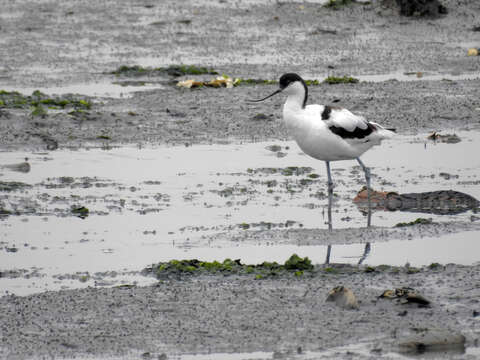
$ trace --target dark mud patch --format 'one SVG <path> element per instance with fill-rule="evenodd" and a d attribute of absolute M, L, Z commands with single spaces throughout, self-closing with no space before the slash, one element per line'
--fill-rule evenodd
<path fill-rule="evenodd" d="M 465 337 L 465 347 L 472 347 L 478 335 L 475 330 L 475 319 L 472 315 L 477 295 L 474 284 L 480 280 L 480 270 L 478 266 L 447 265 L 440 269 L 431 270 L 427 268 L 415 273 L 376 270 L 372 272 L 356 271 L 319 272 L 307 277 L 278 276 L 256 281 L 248 277 L 234 275 L 227 278 L 220 274 L 181 279 L 164 279 L 153 286 L 143 287 L 124 286 L 99 289 L 90 288 L 46 293 L 23 297 L 11 295 L 0 298 L 0 308 L 2 315 L 0 347 L 0 355 L 22 357 L 32 353 L 38 356 L 72 357 L 87 354 L 91 356 L 104 357 L 113 355 L 126 357 L 136 353 L 165 354 L 170 358 L 187 353 L 204 354 L 208 353 L 265 351 L 287 354 L 301 348 L 303 352 L 336 351 L 336 359 L 351 358 L 358 350 L 337 347 L 369 342 L 372 348 L 383 353 L 390 353 L 405 338 L 399 330 L 413 327 L 448 329 Z M 429 308 L 420 308 L 415 304 L 398 305 L 394 302 L 377 298 L 382 289 L 394 288 L 397 284 L 412 285 L 432 302 Z M 359 310 L 347 312 L 349 321 L 345 321 L 345 310 L 325 301 L 329 289 L 341 285 L 353 290 L 358 300 Z M 475 358 L 462 353 L 461 358 Z M 62 343 L 76 345 L 66 347 Z"/>
<path fill-rule="evenodd" d="M 32 185 L 21 182 L 15 181 L 6 181 L 8 182 L 1 181 L 0 184 L 0 191 L 3 192 L 7 192 L 18 191 L 30 188 L 32 187 Z"/>

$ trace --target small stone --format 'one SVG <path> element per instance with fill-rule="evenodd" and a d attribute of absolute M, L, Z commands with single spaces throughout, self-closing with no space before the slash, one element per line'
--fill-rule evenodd
<path fill-rule="evenodd" d="M 351 290 L 343 286 L 337 286 L 329 292 L 326 301 L 329 302 L 335 302 L 336 305 L 345 309 L 359 309 L 358 303 L 354 294 Z"/>
<path fill-rule="evenodd" d="M 266 115 L 262 113 L 258 113 L 260 114 L 256 114 L 252 119 L 256 121 L 264 121 L 269 119 L 270 118 Z"/>

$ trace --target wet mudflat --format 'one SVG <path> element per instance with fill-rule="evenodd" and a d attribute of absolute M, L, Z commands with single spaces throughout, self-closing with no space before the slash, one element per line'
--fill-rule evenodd
<path fill-rule="evenodd" d="M 437 207 L 391 211 L 379 206 L 374 213 L 374 229 L 366 231 L 365 207 L 353 201 L 364 185 L 363 173 L 357 165 L 348 161 L 335 163 L 333 167 L 335 182 L 334 233 L 328 234 L 326 223 L 326 173 L 321 163 L 302 154 L 295 143 L 278 141 L 227 145 L 200 145 L 175 147 L 60 150 L 49 152 L 5 152 L 4 157 L 8 164 L 26 158 L 30 171 L 22 172 L 10 165 L 3 165 L 1 183 L 4 189 L 1 200 L 4 219 L 0 224 L 2 237 L 0 259 L 6 270 L 17 270 L 3 276 L 3 291 L 22 294 L 48 289 L 120 284 L 126 282 L 151 283 L 139 271 L 150 263 L 184 258 L 222 261 L 227 258 L 238 258 L 247 263 L 258 263 L 266 260 L 283 262 L 293 253 L 308 257 L 316 263 L 325 261 L 327 245 L 335 244 L 331 262 L 358 263 L 366 241 L 374 244 L 365 262 L 371 265 L 387 264 L 420 266 L 435 263 L 471 264 L 477 261 L 479 227 L 476 202 L 459 208 L 460 199 L 446 200 Z M 365 161 L 373 164 L 375 190 L 401 194 L 454 189 L 478 199 L 480 195 L 478 188 L 480 164 L 475 154 L 479 136 L 477 131 L 462 131 L 455 134 L 461 141 L 455 144 L 432 142 L 423 134 L 413 137 L 400 135 L 380 148 L 375 148 L 365 156 Z M 424 219 L 429 223 L 404 227 L 417 219 Z M 455 252 L 450 251 L 452 242 L 458 246 Z"/>
<path fill-rule="evenodd" d="M 86 359 L 111 357 L 117 359 L 149 357 L 154 358 L 194 358 L 180 354 L 199 354 L 198 358 L 223 358 L 218 353 L 229 353 L 234 359 L 271 358 L 274 354 L 288 358 L 347 358 L 352 356 L 363 359 L 381 356 L 389 359 L 407 357 L 400 346 L 408 337 L 404 332 L 416 332 L 412 329 L 444 329 L 446 340 L 455 339 L 457 331 L 467 338 L 466 342 L 428 354 L 434 358 L 473 359 L 479 355 L 475 342 L 478 318 L 473 315 L 478 307 L 478 284 L 480 273 L 479 266 L 452 265 L 426 268 L 418 272 L 397 271 L 352 272 L 347 268 L 330 271 L 320 270 L 309 275 L 254 280 L 243 276 L 220 276 L 190 277 L 165 280 L 149 287 L 89 289 L 51 292 L 25 297 L 5 296 L 0 299 L 2 314 L 3 354 L 20 354 L 24 357 L 41 358 L 54 353 L 61 358 L 71 358 L 80 354 Z M 431 307 L 420 307 L 416 304 L 401 304 L 393 300 L 378 298 L 384 290 L 391 288 L 393 284 L 407 284 L 414 286 L 432 301 Z M 350 286 L 359 300 L 359 310 L 345 310 L 325 301 L 328 290 L 340 283 Z"/>
<path fill-rule="evenodd" d="M 2 60 L 0 67 L 0 270 L 0 356 L 7 358 L 150 358 L 154 359 L 373 358 L 404 358 L 412 355 L 408 337 L 417 335 L 413 353 L 425 351 L 424 357 L 478 358 L 479 217 L 476 203 L 464 199 L 480 199 L 478 150 L 480 105 L 479 58 L 467 56 L 467 48 L 480 47 L 476 2 L 443 1 L 450 14 L 433 19 L 400 17 L 393 1 L 354 4 L 334 10 L 319 3 L 206 1 L 200 6 L 195 2 L 132 3 L 115 1 L 98 3 L 23 1 L 3 5 L 0 17 Z M 365 205 L 355 200 L 364 183 L 363 174 L 353 161 L 333 163 L 335 195 L 333 232 L 326 231 L 325 164 L 305 157 L 281 125 L 281 100 L 249 105 L 243 100 L 270 93 L 276 85 L 268 82 L 291 70 L 319 83 L 310 86 L 310 102 L 337 104 L 397 130 L 400 136 L 367 153 L 362 160 L 372 168 L 374 189 L 381 194 L 398 193 L 404 200 L 421 193 L 436 207 L 398 206 L 394 212 L 385 202 L 374 209 L 372 229 L 366 229 Z M 184 273 L 157 279 L 141 270 L 161 261 L 196 258 L 205 261 L 240 259 L 243 264 L 286 261 L 293 253 L 311 258 L 314 270 L 264 276 Z M 176 82 L 191 79 L 208 81 L 223 74 L 240 79 L 261 79 L 230 88 L 181 89 Z M 413 287 L 431 301 L 429 308 L 378 298 L 387 288 Z M 340 284 L 349 287 L 359 300 L 359 310 L 346 310 L 324 302 L 329 291 Z M 174 64 L 193 64 L 215 70 L 218 75 L 140 69 L 167 69 Z M 435 347 L 418 340 L 424 329 L 439 332 L 448 345 Z M 328 76 L 353 76 L 359 83 L 330 85 L 322 81 Z M 456 135 L 461 142 L 427 141 L 426 136 L 432 132 Z M 113 73 L 124 65 L 139 66 L 140 72 Z M 444 189 L 458 192 L 452 197 L 436 197 Z M 328 245 L 332 245 L 331 264 L 324 264 Z"/>
<path fill-rule="evenodd" d="M 339 162 L 334 165 L 335 188 L 334 231 L 330 234 L 325 223 L 325 170 L 318 163 L 300 153 L 294 142 L 272 142 L 171 147 L 58 150 L 50 152 L 4 152 L 9 164 L 2 171 L 2 206 L 5 214 L 1 223 L 2 245 L 2 286 L 5 295 L 0 302 L 5 321 L 2 330 L 7 339 L 18 338 L 18 331 L 32 339 L 4 354 L 17 353 L 40 357 L 51 351 L 62 357 L 91 353 L 114 358 L 146 357 L 190 358 L 181 354 L 215 352 L 219 358 L 233 352 L 232 358 L 268 358 L 275 355 L 301 359 L 341 356 L 351 353 L 364 359 L 381 352 L 388 358 L 402 358 L 397 332 L 406 327 L 439 328 L 460 331 L 468 340 L 460 351 L 446 352 L 446 357 L 475 358 L 476 319 L 479 269 L 477 263 L 479 227 L 475 208 L 442 207 L 431 212 L 374 210 L 373 229 L 365 229 L 366 217 L 353 200 L 363 185 L 363 174 L 353 162 Z M 427 141 L 427 134 L 400 136 L 365 156 L 366 163 L 379 164 L 387 157 L 389 165 L 373 165 L 375 190 L 411 193 L 453 188 L 478 199 L 478 159 L 463 154 L 475 153 L 478 131 L 458 131 L 458 144 Z M 254 274 L 238 276 L 225 273 L 209 275 L 179 275 L 159 281 L 141 270 L 154 262 L 196 258 L 209 261 L 231 258 L 254 264 L 268 260 L 282 263 L 293 253 L 309 257 L 316 266 L 313 272 L 257 278 Z M 428 310 L 377 298 L 385 289 L 402 285 L 418 288 L 433 301 Z M 360 310 L 347 313 L 324 303 L 328 290 L 341 283 L 351 287 L 360 301 Z M 349 342 L 340 340 L 332 334 L 345 333 L 347 324 L 362 324 L 349 332 Z M 22 172 L 10 165 L 28 156 L 29 172 Z M 327 244 L 333 244 L 331 265 L 324 265 Z M 362 266 L 356 267 L 364 253 L 366 242 L 372 243 Z M 89 287 L 18 297 L 40 291 Z M 92 344 L 88 334 L 99 327 L 103 323 Z M 258 316 L 260 304 L 269 308 L 267 315 Z M 48 312 L 62 306 L 64 316 Z M 412 225 L 418 218 L 430 220 L 425 224 Z M 19 315 L 21 328 L 11 327 Z M 262 334 L 259 340 L 248 337 L 250 333 Z M 109 315 L 97 319 L 97 309 Z M 364 334 L 382 334 L 380 340 Z M 46 338 L 46 329 L 57 329 Z M 282 330 L 274 336 L 271 327 Z"/>

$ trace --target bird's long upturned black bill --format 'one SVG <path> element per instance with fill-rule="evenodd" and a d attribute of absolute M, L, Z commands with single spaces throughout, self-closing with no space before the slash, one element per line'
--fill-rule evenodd
<path fill-rule="evenodd" d="M 271 94 L 269 95 L 264 98 L 256 100 L 246 100 L 249 102 L 260 102 L 265 100 L 281 92 L 283 90 L 279 89 L 277 90 Z"/>

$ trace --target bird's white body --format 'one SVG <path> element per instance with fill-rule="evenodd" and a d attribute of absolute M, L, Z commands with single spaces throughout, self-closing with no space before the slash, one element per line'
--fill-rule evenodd
<path fill-rule="evenodd" d="M 303 152 L 316 159 L 326 161 L 347 160 L 356 159 L 366 151 L 375 145 L 379 145 L 381 140 L 392 137 L 394 133 L 375 123 L 369 123 L 376 129 L 363 138 L 344 138 L 332 132 L 328 127 L 333 126 L 352 133 L 356 128 L 364 130 L 368 128 L 368 123 L 363 117 L 356 115 L 345 109 L 333 108 L 328 119 L 322 119 L 322 114 L 325 109 L 324 105 L 313 104 L 302 107 L 305 95 L 305 90 L 302 84 L 298 82 L 292 84 L 283 92 L 289 94 L 283 108 L 283 119 L 287 128 Z"/>
<path fill-rule="evenodd" d="M 392 137 L 394 133 L 375 123 L 366 121 L 363 117 L 356 115 L 345 109 L 330 106 L 318 105 L 306 105 L 308 94 L 308 89 L 304 80 L 298 75 L 294 73 L 286 73 L 279 78 L 279 89 L 266 97 L 258 100 L 251 100 L 251 102 L 260 102 L 282 92 L 288 96 L 283 108 L 283 119 L 290 133 L 304 153 L 316 159 L 325 161 L 326 165 L 328 182 L 328 219 L 329 229 L 332 230 L 332 221 L 331 210 L 333 199 L 333 184 L 330 167 L 331 161 L 356 159 L 365 174 L 368 196 L 368 205 L 367 226 L 371 225 L 370 173 L 370 171 L 360 159 L 360 155 L 375 145 L 379 145 L 383 139 Z M 330 251 L 330 246 L 327 251 L 327 262 L 329 261 Z"/>

